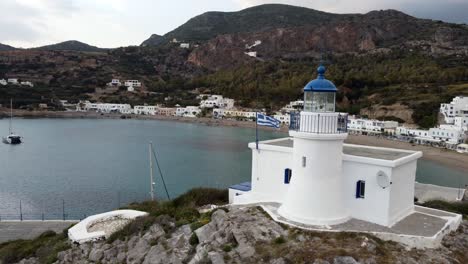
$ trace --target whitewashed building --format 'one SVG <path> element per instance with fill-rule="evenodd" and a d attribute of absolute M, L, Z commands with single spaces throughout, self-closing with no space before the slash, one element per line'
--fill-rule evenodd
<path fill-rule="evenodd" d="M 201 113 L 201 109 L 197 106 L 188 106 L 186 107 L 182 107 L 176 108 L 176 116 L 183 117 L 193 117 L 191 118 L 197 117 L 197 115 Z"/>
<path fill-rule="evenodd" d="M 302 109 L 304 105 L 304 101 L 302 100 L 296 100 L 291 102 L 282 108 L 281 111 L 284 112 L 288 113 L 296 111 Z"/>
<path fill-rule="evenodd" d="M 468 97 L 460 96 L 456 96 L 452 101 L 452 102 L 445 104 L 441 104 L 440 111 L 444 118 L 446 123 L 451 124 L 453 124 L 455 120 L 453 119 L 456 117 L 468 117 Z"/>
<path fill-rule="evenodd" d="M 124 86 L 127 87 L 137 87 L 137 88 L 142 86 L 142 83 L 140 81 L 136 80 L 127 80 L 124 82 Z"/>
<path fill-rule="evenodd" d="M 159 107 L 157 106 L 149 106 L 146 105 L 142 106 L 134 106 L 134 114 L 139 115 L 155 115 L 158 113 L 159 109 Z"/>
<path fill-rule="evenodd" d="M 215 109 L 217 108 L 213 109 L 213 117 L 216 118 L 239 118 L 254 119 L 256 116 L 257 112 L 251 111 L 232 110 L 222 109 Z"/>
<path fill-rule="evenodd" d="M 85 101 L 77 104 L 77 111 L 81 112 L 86 111 L 93 111 L 101 113 L 119 113 L 126 114 L 131 113 L 133 112 L 132 108 L 130 104 L 123 104 L 101 103 L 92 103 L 89 101 Z"/>
<path fill-rule="evenodd" d="M 278 113 L 273 116 L 273 117 L 281 122 L 281 124 L 290 126 L 290 119 L 291 115 L 290 114 L 286 114 Z"/>
<path fill-rule="evenodd" d="M 453 148 L 457 146 L 456 145 L 464 143 L 465 139 L 465 132 L 460 128 L 456 126 L 452 125 L 440 125 L 440 126 L 436 128 L 432 128 L 429 130 L 430 136 L 434 139 L 439 140 L 443 142 L 449 147 Z"/>
<path fill-rule="evenodd" d="M 355 222 L 365 226 L 363 232 L 371 232 L 386 239 L 401 241 L 414 245 L 422 241 L 432 243 L 440 232 L 435 232 L 425 239 L 410 235 L 411 239 L 402 238 L 401 233 L 394 236 L 387 234 L 391 231 L 373 231 L 376 224 L 391 230 L 392 226 L 410 224 L 415 220 L 423 227 L 427 217 L 436 217 L 437 212 L 414 205 L 415 179 L 418 159 L 422 156 L 422 152 L 344 144 L 344 140 L 348 137 L 347 128 L 347 115 L 335 112 L 335 96 L 337 89 L 332 83 L 324 78 L 325 68 L 321 65 L 318 69 L 318 78 L 310 82 L 304 89 L 305 104 L 303 110 L 291 125 L 289 137 L 259 142 L 258 149 L 255 142 L 248 145 L 252 150 L 252 170 L 250 182 L 231 186 L 229 190 L 230 203 L 241 205 L 260 205 L 274 220 L 300 228 L 325 231 L 342 231 L 353 230 Z M 448 223 L 440 225 L 441 231 L 446 230 L 448 225 L 451 231 L 457 228 L 461 220 L 461 216 L 453 214 L 450 219 L 441 217 L 439 212 L 438 220 Z"/>
<path fill-rule="evenodd" d="M 181 43 L 180 46 L 180 48 L 189 49 L 190 48 L 190 44 L 188 43 Z"/>
<path fill-rule="evenodd" d="M 351 132 L 362 134 L 380 134 L 385 133 L 389 134 L 394 135 L 398 126 L 398 122 L 394 121 L 382 121 L 376 120 L 362 119 L 351 117 L 348 120 L 347 128 Z"/>
<path fill-rule="evenodd" d="M 28 81 L 22 81 L 19 83 L 23 86 L 35 87 L 34 86 L 34 84 L 32 82 Z"/>
<path fill-rule="evenodd" d="M 464 131 L 468 131 L 468 116 L 459 116 L 454 118 L 454 126 L 455 126 L 460 129 Z"/>
<path fill-rule="evenodd" d="M 231 109 L 234 107 L 234 103 L 235 103 L 234 99 L 226 98 L 225 98 L 221 95 L 205 95 L 197 97 L 201 99 L 205 98 L 207 99 L 201 100 L 200 105 L 201 108 L 214 108 Z"/>
<path fill-rule="evenodd" d="M 121 86 L 122 84 L 119 79 L 112 79 L 110 83 L 106 84 L 109 86 Z"/>
<path fill-rule="evenodd" d="M 4 86 L 8 84 L 8 82 L 4 79 L 0 79 L 0 85 L 3 85 Z"/>
<path fill-rule="evenodd" d="M 20 83 L 19 82 L 17 78 L 9 78 L 7 81 L 8 83 L 16 85 Z"/>

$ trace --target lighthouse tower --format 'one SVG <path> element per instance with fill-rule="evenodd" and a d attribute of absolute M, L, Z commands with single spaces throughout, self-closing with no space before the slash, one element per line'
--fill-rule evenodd
<path fill-rule="evenodd" d="M 280 215 L 290 220 L 311 225 L 333 225 L 345 222 L 351 217 L 345 205 L 343 193 L 343 179 L 342 166 L 343 144 L 348 135 L 346 129 L 347 115 L 335 112 L 335 102 L 337 89 L 333 83 L 325 79 L 326 68 L 321 65 L 317 70 L 319 76 L 304 87 L 304 109 L 289 132 L 294 141 L 293 154 L 292 175 L 289 188 L 283 203 L 278 211 Z"/>

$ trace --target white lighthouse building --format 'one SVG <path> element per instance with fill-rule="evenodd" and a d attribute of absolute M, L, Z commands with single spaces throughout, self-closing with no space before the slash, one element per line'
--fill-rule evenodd
<path fill-rule="evenodd" d="M 301 228 L 321 230 L 369 232 L 377 235 L 382 233 L 382 239 L 390 239 L 416 246 L 435 246 L 443 234 L 457 228 L 462 216 L 414 205 L 415 182 L 417 161 L 422 156 L 421 152 L 347 144 L 343 141 L 348 137 L 347 128 L 348 114 L 335 112 L 335 101 L 337 89 L 334 84 L 325 78 L 326 67 L 320 66 L 317 70 L 319 76 L 304 87 L 304 108 L 302 112 L 292 115 L 289 137 L 259 142 L 258 149 L 255 142 L 248 145 L 252 150 L 252 170 L 251 181 L 231 186 L 229 190 L 230 203 L 238 205 L 261 205 L 275 220 Z M 422 231 L 407 227 L 413 225 L 415 220 L 418 225 L 432 226 L 430 233 L 427 228 Z"/>

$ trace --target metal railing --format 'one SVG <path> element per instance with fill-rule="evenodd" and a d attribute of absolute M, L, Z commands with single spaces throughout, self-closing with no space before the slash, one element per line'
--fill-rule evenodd
<path fill-rule="evenodd" d="M 93 192 L 86 192 L 80 197 L 70 197 L 58 195 L 20 199 L 18 200 L 9 200 L 8 202 L 0 203 L 0 221 L 28 221 L 33 220 L 38 221 L 59 220 L 63 221 L 68 220 L 82 220 L 88 216 L 113 210 L 123 207 L 133 202 L 142 202 L 150 199 L 149 194 L 145 193 L 119 191 L 115 192 L 110 191 L 101 196 L 104 192 L 97 194 Z"/>
<path fill-rule="evenodd" d="M 347 133 L 348 114 L 326 115 L 328 114 L 305 115 L 301 116 L 300 112 L 292 112 L 290 118 L 290 130 L 300 132 L 312 133 L 321 134 L 338 134 Z"/>

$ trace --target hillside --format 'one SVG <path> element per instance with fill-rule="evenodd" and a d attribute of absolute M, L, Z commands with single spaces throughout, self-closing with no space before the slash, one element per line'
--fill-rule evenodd
<path fill-rule="evenodd" d="M 13 47 L 8 45 L 2 44 L 0 42 L 0 51 L 9 51 L 17 49 Z"/>
<path fill-rule="evenodd" d="M 193 89 L 221 94 L 236 99 L 238 105 L 245 107 L 261 107 L 275 112 L 290 100 L 296 100 L 302 96 L 302 87 L 316 75 L 315 69 L 322 60 L 328 67 L 327 78 L 335 82 L 339 89 L 337 100 L 340 110 L 376 118 L 390 118 L 427 127 L 436 124 L 438 105 L 457 95 L 468 95 L 468 26 L 415 18 L 395 10 L 373 11 L 366 14 L 332 14 L 305 8 L 283 5 L 263 5 L 235 12 L 209 12 L 196 17 L 163 36 L 153 35 L 139 47 L 130 47 L 108 50 L 102 53 L 81 52 L 103 50 L 78 42 L 67 42 L 32 50 L 0 51 L 0 78 L 14 77 L 31 80 L 38 84 L 32 94 L 15 87 L 11 88 L 0 87 L 0 103 L 17 93 L 22 106 L 54 98 L 69 99 L 89 99 L 107 102 L 148 103 L 161 103 L 169 106 L 195 104 Z M 144 88 L 137 93 L 128 93 L 122 90 L 96 89 L 103 88 L 111 78 L 143 80 Z M 173 38 L 191 43 L 190 48 L 185 49 L 171 42 Z M 168 96 L 175 99 L 168 101 L 163 99 Z"/>
<path fill-rule="evenodd" d="M 93 46 L 74 40 L 69 40 L 71 41 L 67 41 L 55 44 L 38 47 L 32 49 L 37 50 L 58 51 L 71 51 L 90 52 L 103 52 L 107 50 Z"/>
<path fill-rule="evenodd" d="M 165 39 L 163 38 L 165 37 L 155 34 L 154 34 L 150 36 L 150 38 L 141 43 L 141 46 L 157 46 L 163 43 Z"/>

